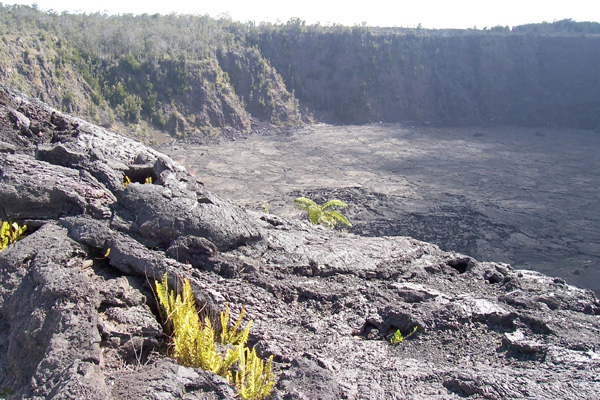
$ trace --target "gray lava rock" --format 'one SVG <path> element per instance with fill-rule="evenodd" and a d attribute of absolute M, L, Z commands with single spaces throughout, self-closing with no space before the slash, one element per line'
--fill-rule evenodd
<path fill-rule="evenodd" d="M 89 173 L 77 171 L 35 160 L 23 155 L 0 154 L 0 194 L 5 216 L 10 218 L 51 220 L 66 215 L 72 215 L 86 213 L 98 218 L 107 218 L 112 215 L 110 207 L 116 200 L 115 196 L 99 183 Z"/>
<path fill-rule="evenodd" d="M 234 399 L 237 393 L 224 379 L 200 370 L 178 366 L 166 356 L 168 338 L 162 333 L 161 320 L 153 294 L 154 282 L 168 274 L 170 288 L 189 278 L 202 313 L 218 323 L 218 315 L 228 302 L 235 316 L 243 305 L 253 322 L 249 340 L 261 358 L 272 356 L 276 381 L 272 399 L 519 399 L 523 398 L 596 399 L 600 389 L 600 304 L 594 293 L 537 273 L 517 270 L 506 264 L 480 262 L 461 254 L 441 251 L 437 246 L 406 237 L 360 237 L 274 216 L 248 212 L 210 193 L 167 156 L 2 88 L 0 107 L 0 202 L 4 217 L 29 224 L 28 236 L 0 252 L 0 392 L 10 399 Z M 388 339 L 399 332 L 406 338 L 393 346 Z M 126 174 L 134 183 L 122 186 Z M 150 176 L 155 184 L 142 184 Z"/>
<path fill-rule="evenodd" d="M 172 399 L 207 400 L 225 400 L 234 398 L 234 391 L 224 378 L 199 370 L 183 367 L 170 360 L 162 360 L 131 371 L 123 371 L 115 375 L 110 398 L 126 400 L 151 399 L 163 399 L 168 400 Z"/>
<path fill-rule="evenodd" d="M 11 290 L 4 291 L 0 317 L 6 323 L 6 347 L 2 352 L 2 375 L 0 379 L 2 387 L 11 388 L 18 394 L 40 398 L 49 398 L 54 393 L 60 392 L 65 385 L 76 386 L 80 392 L 97 392 L 105 381 L 81 379 L 76 383 L 71 377 L 78 372 L 81 362 L 98 365 L 101 359 L 100 338 L 97 328 L 97 315 L 96 310 L 99 305 L 99 297 L 90 278 L 81 268 L 86 255 L 81 246 L 68 238 L 64 229 L 48 224 L 0 254 L 3 264 L 15 256 L 20 257 L 21 261 L 2 269 L 3 277 L 12 281 Z"/>
<path fill-rule="evenodd" d="M 162 185 L 132 184 L 127 186 L 120 197 L 120 204 L 131 214 L 135 213 L 134 228 L 144 239 L 148 239 L 156 245 L 168 245 L 181 236 L 188 235 L 203 237 L 211 241 L 220 249 L 226 249 L 259 239 L 260 235 L 259 231 L 252 227 L 248 218 L 238 207 L 226 202 L 211 194 L 190 190 L 187 184 L 178 180 L 175 183 L 173 177 L 169 177 Z"/>
<path fill-rule="evenodd" d="M 289 369 L 282 373 L 278 383 L 278 388 L 284 393 L 282 399 L 296 399 L 311 400 L 309 399 L 335 400 L 342 397 L 342 392 L 333 375 L 327 368 L 321 367 L 316 363 L 310 360 L 302 359 L 294 359 L 291 364 Z"/>

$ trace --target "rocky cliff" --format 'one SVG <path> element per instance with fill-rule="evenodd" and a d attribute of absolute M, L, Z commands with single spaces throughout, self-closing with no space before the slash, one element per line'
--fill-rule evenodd
<path fill-rule="evenodd" d="M 255 124 L 267 124 L 277 126 L 298 125 L 303 119 L 296 99 L 287 90 L 281 77 L 257 49 L 244 45 L 244 32 L 235 32 L 239 25 L 227 20 L 215 20 L 208 17 L 176 15 L 166 16 L 152 15 L 111 17 L 99 14 L 85 15 L 45 13 L 32 6 L 0 6 L 0 76 L 5 84 L 47 102 L 62 111 L 83 117 L 100 125 L 120 129 L 129 136 L 150 142 L 180 139 L 202 140 L 220 135 L 230 136 L 248 133 Z"/>
<path fill-rule="evenodd" d="M 456 125 L 509 124 L 600 129 L 600 69 L 600 24 L 569 23 L 565 26 L 557 23 L 536 32 L 532 27 L 511 30 L 436 30 L 306 25 L 295 18 L 284 24 L 242 24 L 230 20 L 188 15 L 149 15 L 57 14 L 26 6 L 0 6 L 0 77 L 3 83 L 44 101 L 58 109 L 147 142 L 163 142 L 178 139 L 201 141 L 218 136 L 238 136 L 264 126 L 294 126 L 306 121 L 324 121 L 337 124 L 380 122 Z"/>
<path fill-rule="evenodd" d="M 167 272 L 173 282 L 188 277 L 198 302 L 212 315 L 229 303 L 235 311 L 245 306 L 254 323 L 249 340 L 262 358 L 273 355 L 276 381 L 273 399 L 518 399 L 522 398 L 595 399 L 599 393 L 600 347 L 600 304 L 592 292 L 568 285 L 562 280 L 501 264 L 478 261 L 466 255 L 444 252 L 435 246 L 406 237 L 362 237 L 328 230 L 299 221 L 246 211 L 211 193 L 170 158 L 122 136 L 60 112 L 3 88 L 0 97 L 0 199 L 2 218 L 28 224 L 27 236 L 0 252 L 0 390 L 7 399 L 234 399 L 235 392 L 224 380 L 208 372 L 179 366 L 166 356 L 167 337 L 163 334 L 152 289 L 153 282 Z M 385 338 L 398 330 L 406 335 L 416 327 L 416 333 L 395 346 Z M 124 188 L 123 182 L 126 175 L 133 181 Z M 150 176 L 154 184 L 142 184 Z"/>
<path fill-rule="evenodd" d="M 399 122 L 431 123 L 442 125 L 512 124 L 534 126 L 566 126 L 598 130 L 600 123 L 598 118 L 600 75 L 597 67 L 600 63 L 600 36 L 567 34 L 547 36 L 488 31 L 379 30 L 360 27 L 340 27 L 324 31 L 320 28 L 304 26 L 298 22 L 278 29 L 266 30 L 257 34 L 255 42 L 280 73 L 302 103 L 308 105 L 320 118 L 334 123 Z"/>

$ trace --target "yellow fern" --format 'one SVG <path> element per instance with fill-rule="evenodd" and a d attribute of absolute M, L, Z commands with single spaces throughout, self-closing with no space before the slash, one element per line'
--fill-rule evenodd
<path fill-rule="evenodd" d="M 240 349 L 238 371 L 236 374 L 236 385 L 239 394 L 242 398 L 247 400 L 262 399 L 270 394 L 274 381 L 274 377 L 272 371 L 272 363 L 273 355 L 268 360 L 265 367 L 264 362 L 257 356 L 254 348 L 251 350 L 247 348 Z"/>
<path fill-rule="evenodd" d="M 180 364 L 210 371 L 227 378 L 230 384 L 235 384 L 241 396 L 245 399 L 257 400 L 269 395 L 275 379 L 271 371 L 272 357 L 268 360 L 266 367 L 262 360 L 256 356 L 255 350 L 250 351 L 246 346 L 252 321 L 250 321 L 244 329 L 240 329 L 245 312 L 243 308 L 233 327 L 229 327 L 229 308 L 226 304 L 226 310 L 220 314 L 222 332 L 220 337 L 221 345 L 234 344 L 234 349 L 228 348 L 222 353 L 215 340 L 215 332 L 208 316 L 201 324 L 190 283 L 188 279 L 184 281 L 182 293 L 175 296 L 174 290 L 169 293 L 167 276 L 165 273 L 162 282 L 155 281 L 156 295 L 160 305 L 164 320 L 165 330 L 171 335 L 172 345 L 172 355 Z M 234 380 L 233 371 L 237 372 Z"/>
<path fill-rule="evenodd" d="M 314 224 L 323 224 L 332 229 L 339 223 L 351 229 L 352 225 L 344 215 L 339 212 L 331 209 L 334 207 L 338 207 L 342 209 L 347 208 L 347 204 L 339 200 L 330 200 L 320 206 L 312 200 L 304 197 L 299 197 L 294 200 L 295 205 L 304 210 L 307 211 L 309 221 Z"/>
<path fill-rule="evenodd" d="M 170 296 L 168 292 L 168 283 L 167 274 L 164 274 L 162 282 L 155 281 L 156 292 L 156 296 L 159 301 L 159 305 L 161 313 L 163 320 L 163 325 L 166 333 L 169 335 L 173 332 L 173 325 L 172 316 L 173 310 L 175 303 L 174 292 L 172 291 Z"/>
<path fill-rule="evenodd" d="M 13 243 L 25 237 L 26 225 L 20 226 L 17 222 L 10 223 L 6 221 L 3 221 L 0 228 L 0 251 L 4 250 L 8 245 Z"/>
<path fill-rule="evenodd" d="M 173 315 L 173 355 L 176 360 L 183 365 L 192 366 L 197 367 L 199 356 L 196 343 L 198 339 L 201 330 L 198 316 L 194 308 L 190 308 L 182 303 L 176 303 Z M 176 301 L 180 299 L 178 296 Z"/>
<path fill-rule="evenodd" d="M 247 340 L 249 334 L 249 330 L 251 326 L 253 321 L 251 320 L 248 324 L 244 330 L 240 330 L 243 317 L 245 316 L 245 309 L 242 307 L 238 318 L 232 328 L 229 327 L 229 309 L 227 302 L 225 311 L 221 313 L 221 344 L 236 344 L 240 343 L 245 344 Z"/>

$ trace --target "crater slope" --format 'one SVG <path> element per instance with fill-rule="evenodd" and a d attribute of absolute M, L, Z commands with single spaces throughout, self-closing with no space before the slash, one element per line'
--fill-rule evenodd
<path fill-rule="evenodd" d="M 600 176 L 597 172 L 600 164 L 600 135 L 594 132 L 579 130 L 513 127 L 463 128 L 423 128 L 384 124 L 360 126 L 315 125 L 293 131 L 279 131 L 235 141 L 201 146 L 171 146 L 161 149 L 174 157 L 216 192 L 245 206 L 260 210 L 265 203 L 271 213 L 286 216 L 300 216 L 300 211 L 293 209 L 293 199 L 301 194 L 322 202 L 336 197 L 350 204 L 347 213 L 354 225 L 352 232 L 370 236 L 405 235 L 437 244 L 444 250 L 462 252 L 480 259 L 499 261 L 561 277 L 574 284 L 600 292 Z"/>

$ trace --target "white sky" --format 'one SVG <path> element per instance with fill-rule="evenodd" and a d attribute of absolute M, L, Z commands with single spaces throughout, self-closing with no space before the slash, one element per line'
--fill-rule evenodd
<path fill-rule="evenodd" d="M 249 21 L 285 22 L 292 17 L 298 17 L 310 24 L 319 22 L 323 25 L 335 23 L 353 26 L 364 22 L 372 26 L 381 26 L 416 27 L 420 22 L 424 28 L 476 28 L 492 27 L 497 25 L 508 26 L 571 18 L 577 21 L 593 21 L 600 22 L 600 0 L 407 0 L 386 1 L 380 0 L 364 0 L 360 2 L 335 0 L 170 0 L 153 1 L 134 0 L 38 0 L 34 1 L 16 1 L 20 4 L 37 4 L 40 9 L 47 10 L 77 12 L 106 12 L 110 14 L 132 13 L 137 14 L 172 13 L 209 15 L 215 18 L 226 13 L 233 19 L 244 22 Z M 4 4 L 13 4 L 10 0 Z"/>

